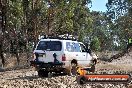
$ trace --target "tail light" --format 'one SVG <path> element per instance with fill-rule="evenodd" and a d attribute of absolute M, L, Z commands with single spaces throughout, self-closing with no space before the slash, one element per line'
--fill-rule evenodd
<path fill-rule="evenodd" d="M 62 61 L 66 61 L 66 57 L 64 53 L 62 56 Z"/>

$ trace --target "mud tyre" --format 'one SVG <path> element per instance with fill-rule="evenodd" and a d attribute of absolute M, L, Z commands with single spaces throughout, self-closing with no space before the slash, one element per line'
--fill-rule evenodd
<path fill-rule="evenodd" d="M 66 69 L 66 67 L 63 71 L 64 75 L 69 75 L 70 77 L 71 72 L 70 74 L 70 69 Z"/>
<path fill-rule="evenodd" d="M 48 71 L 40 70 L 38 72 L 38 76 L 41 77 L 48 77 Z"/>
<path fill-rule="evenodd" d="M 71 75 L 77 75 L 77 63 L 71 63 L 71 67 L 70 72 Z"/>

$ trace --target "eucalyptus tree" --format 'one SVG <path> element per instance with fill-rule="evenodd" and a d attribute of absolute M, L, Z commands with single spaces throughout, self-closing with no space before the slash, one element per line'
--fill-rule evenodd
<path fill-rule="evenodd" d="M 110 29 L 113 24 L 110 18 L 106 16 L 108 15 L 104 12 L 102 12 L 92 11 L 91 14 L 92 24 L 91 31 L 88 36 L 89 36 L 90 40 L 94 42 L 97 41 L 97 42 L 99 46 L 97 47 L 100 47 L 100 50 L 106 50 L 110 49 L 111 44 L 112 46 L 112 41 L 111 37 L 112 35 L 111 34 L 112 30 Z M 93 46 L 94 46 L 94 43 L 90 44 Z"/>
<path fill-rule="evenodd" d="M 108 12 L 108 17 L 109 15 L 112 19 L 114 23 L 113 27 L 112 27 L 115 32 L 114 31 L 115 35 L 117 35 L 119 38 L 120 44 L 122 47 L 123 48 L 127 48 L 124 46 L 126 46 L 128 38 L 131 38 L 132 36 L 132 0 L 108 0 L 108 3 L 106 5 L 108 9 L 107 14 Z"/>
<path fill-rule="evenodd" d="M 5 38 L 3 37 L 5 37 L 6 23 L 6 17 L 7 3 L 6 5 L 7 1 L 8 0 L 0 0 L 0 8 L 1 6 L 0 11 L 0 24 L 1 22 L 0 27 L 0 42 L 1 40 L 0 45 L 0 56 L 2 60 L 2 62 L 3 68 L 5 66 L 5 62 L 4 53 L 4 47 L 3 49 Z"/>
<path fill-rule="evenodd" d="M 90 12 L 88 7 L 86 6 L 92 1 L 88 0 L 77 0 L 79 1 L 73 0 L 50 0 L 49 4 L 49 8 L 53 8 L 51 9 L 53 10 L 51 16 L 53 17 L 52 19 L 53 23 L 52 28 L 52 32 L 55 34 L 62 34 L 66 33 L 76 35 L 80 37 L 80 40 L 82 40 L 86 31 L 87 33 L 89 29 L 90 21 L 91 21 L 89 16 Z"/>

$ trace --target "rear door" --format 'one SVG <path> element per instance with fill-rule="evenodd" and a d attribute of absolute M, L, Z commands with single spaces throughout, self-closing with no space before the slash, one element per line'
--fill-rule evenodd
<path fill-rule="evenodd" d="M 37 46 L 35 51 L 33 52 L 38 54 L 38 61 L 45 62 L 46 63 L 50 62 L 54 62 L 55 56 L 56 58 L 59 62 L 61 57 L 62 51 L 61 53 L 62 49 L 62 45 L 61 41 L 55 41 L 50 40 L 46 41 L 40 41 Z"/>

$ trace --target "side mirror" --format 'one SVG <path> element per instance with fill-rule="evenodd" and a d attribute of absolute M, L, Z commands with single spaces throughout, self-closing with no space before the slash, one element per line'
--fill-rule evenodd
<path fill-rule="evenodd" d="M 87 49 L 87 53 L 91 54 L 91 49 Z"/>
<path fill-rule="evenodd" d="M 82 50 L 82 52 L 87 52 L 87 50 Z"/>

